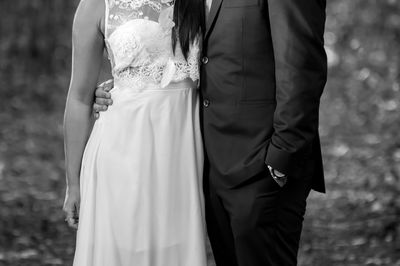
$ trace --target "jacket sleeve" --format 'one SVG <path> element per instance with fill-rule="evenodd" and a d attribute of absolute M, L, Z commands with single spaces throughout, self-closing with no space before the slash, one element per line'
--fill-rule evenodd
<path fill-rule="evenodd" d="M 294 170 L 305 159 L 313 141 L 318 135 L 319 113 L 319 104 L 321 95 L 326 82 L 327 74 L 327 63 L 323 38 L 325 23 L 325 0 L 266 0 L 273 44 L 275 64 L 276 94 L 277 106 L 274 115 L 274 132 L 267 150 L 265 163 L 285 174 L 292 175 Z"/>

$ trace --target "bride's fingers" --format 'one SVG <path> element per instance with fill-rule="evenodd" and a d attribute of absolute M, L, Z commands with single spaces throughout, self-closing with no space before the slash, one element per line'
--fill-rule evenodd
<path fill-rule="evenodd" d="M 69 218 L 74 216 L 74 213 L 73 208 L 72 208 L 68 205 L 66 206 L 65 207 L 64 205 L 63 210 L 65 214 L 65 218 L 66 217 L 65 221 L 68 221 Z"/>
<path fill-rule="evenodd" d="M 72 228 L 77 229 L 79 221 L 79 206 L 78 208 L 70 212 L 68 212 L 65 221 L 67 222 L 68 226 Z"/>
<path fill-rule="evenodd" d="M 69 204 L 65 206 L 64 207 L 64 211 L 66 216 L 65 220 L 67 223 L 69 227 L 76 229 L 78 228 L 79 216 L 80 203 L 75 203 L 73 204 Z"/>
<path fill-rule="evenodd" d="M 72 222 L 72 223 L 71 227 L 75 229 L 78 229 L 79 219 L 79 217 L 77 216 L 75 217 L 73 217 Z"/>
<path fill-rule="evenodd" d="M 73 228 L 77 228 L 78 220 L 77 216 L 76 218 L 71 216 L 68 217 L 64 220 L 67 222 L 68 226 Z"/>

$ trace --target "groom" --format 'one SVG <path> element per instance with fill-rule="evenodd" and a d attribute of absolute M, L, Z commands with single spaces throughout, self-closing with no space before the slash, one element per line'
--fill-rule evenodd
<path fill-rule="evenodd" d="M 311 189 L 321 192 L 325 191 L 318 127 L 320 97 L 326 82 L 327 65 L 323 39 L 326 0 L 206 0 L 208 12 L 201 67 L 201 94 L 203 106 L 201 112 L 202 126 L 206 157 L 204 184 L 208 232 L 217 266 L 241 266 L 296 265 L 298 249 L 307 197 Z M 103 110 L 108 101 L 102 97 L 107 94 L 103 88 L 98 88 L 95 111 Z"/>

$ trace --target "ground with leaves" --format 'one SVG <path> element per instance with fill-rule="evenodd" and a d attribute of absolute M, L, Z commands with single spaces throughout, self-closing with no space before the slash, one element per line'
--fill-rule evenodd
<path fill-rule="evenodd" d="M 400 2 L 396 0 L 330 0 L 328 6 L 327 31 L 325 37 L 330 66 L 329 81 L 321 103 L 320 129 L 325 163 L 328 194 L 311 193 L 299 255 L 299 264 L 304 266 L 357 265 L 400 265 L 400 136 L 399 94 L 400 90 Z M 0 1 L 0 265 L 71 265 L 74 243 L 74 232 L 65 226 L 61 209 L 63 200 L 64 186 L 62 131 L 62 116 L 68 83 L 70 62 L 70 24 L 77 1 L 47 0 L 16 1 Z"/>

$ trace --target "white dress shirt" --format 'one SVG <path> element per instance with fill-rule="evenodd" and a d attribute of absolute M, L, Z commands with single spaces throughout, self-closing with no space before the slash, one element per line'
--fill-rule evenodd
<path fill-rule="evenodd" d="M 209 13 L 211 8 L 212 2 L 212 0 L 206 0 L 206 11 L 207 17 Z"/>

